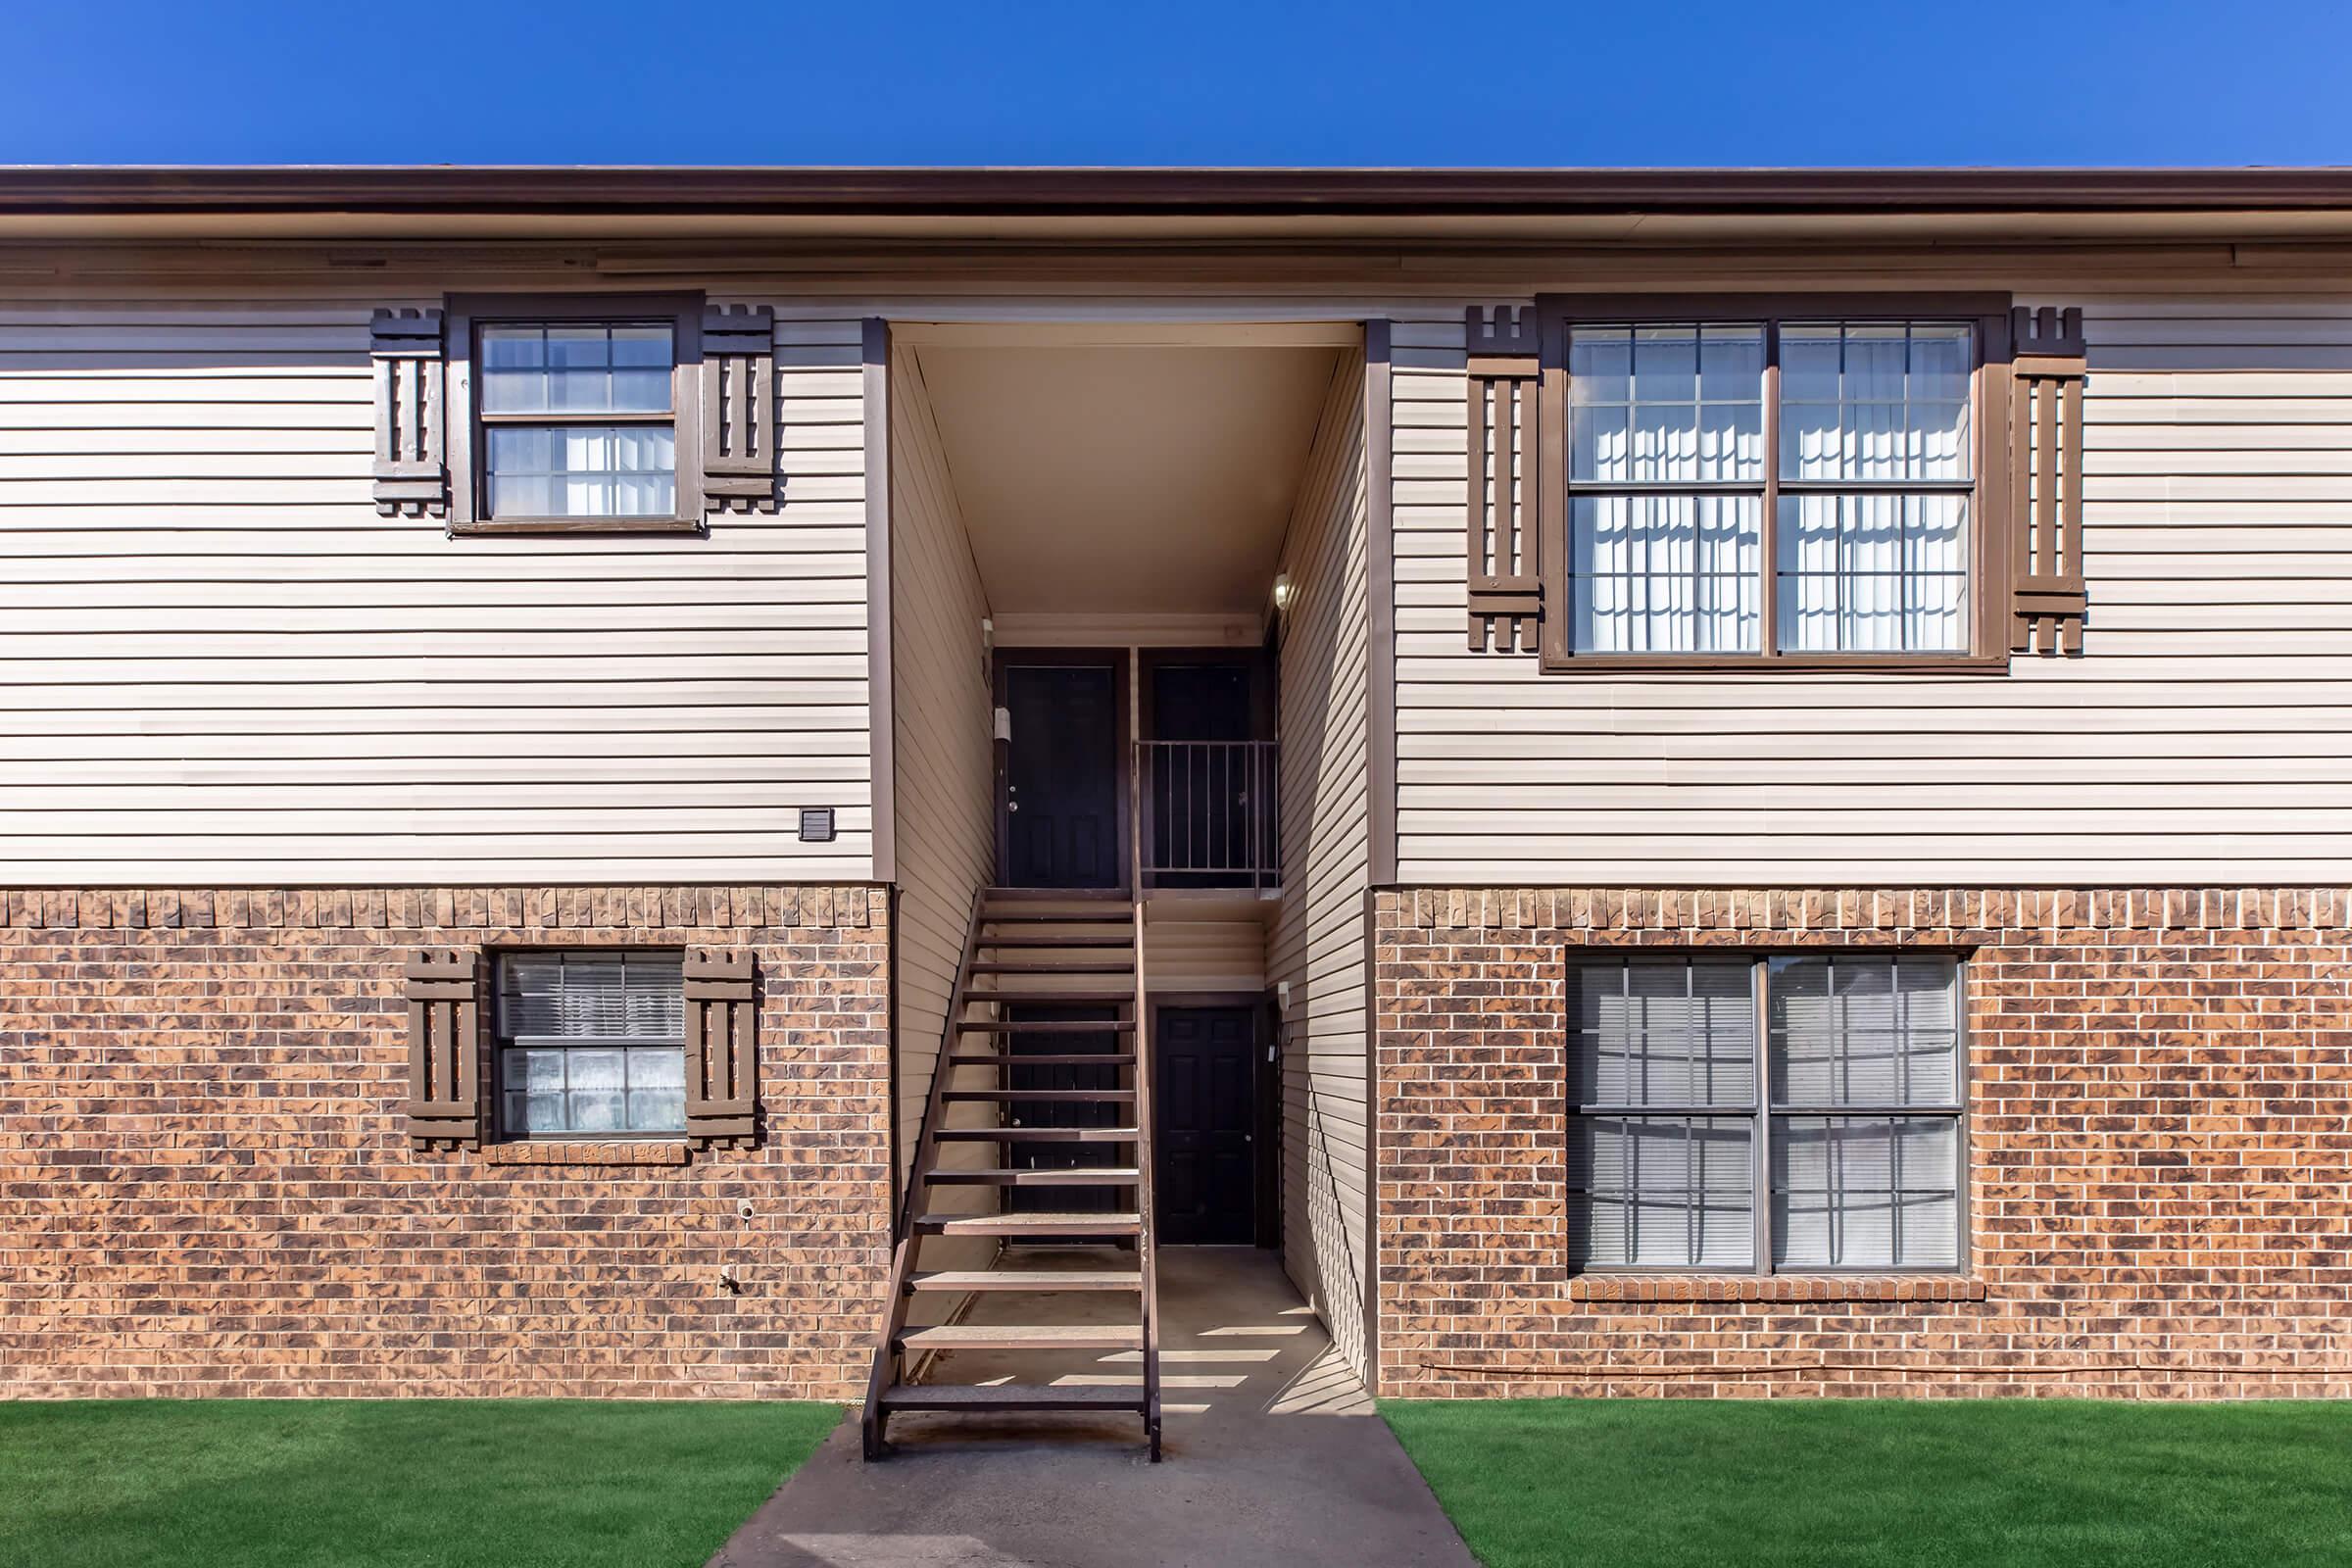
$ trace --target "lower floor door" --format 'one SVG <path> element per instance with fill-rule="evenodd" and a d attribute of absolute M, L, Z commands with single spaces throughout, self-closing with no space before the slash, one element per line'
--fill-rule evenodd
<path fill-rule="evenodd" d="M 1156 1148 L 1154 1173 L 1158 1238 L 1168 1245 L 1251 1245 L 1256 1242 L 1258 1199 L 1255 1099 L 1258 1008 L 1249 1005 L 1168 1006 L 1157 1009 L 1153 1038 Z"/>

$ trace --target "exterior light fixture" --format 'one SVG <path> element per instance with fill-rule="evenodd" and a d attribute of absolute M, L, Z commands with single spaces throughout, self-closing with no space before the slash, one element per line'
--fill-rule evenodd
<path fill-rule="evenodd" d="M 1289 573 L 1278 573 L 1273 583 L 1272 598 L 1274 607 L 1278 612 L 1287 609 L 1295 595 L 1295 585 Z"/>

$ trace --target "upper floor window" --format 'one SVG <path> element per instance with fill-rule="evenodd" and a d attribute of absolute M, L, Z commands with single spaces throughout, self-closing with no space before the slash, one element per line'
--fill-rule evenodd
<path fill-rule="evenodd" d="M 1561 623 L 1552 634 L 1551 655 L 1564 665 L 1628 662 L 1705 666 L 1945 662 L 1994 654 L 2008 602 L 1986 602 L 1985 445 L 1980 428 L 1981 371 L 2001 318 L 1967 301 L 1944 313 L 1926 301 L 1839 310 L 1834 300 L 1767 310 L 1730 301 L 1689 302 L 1689 315 L 1657 310 L 1576 310 L 1555 318 L 1546 354 L 1564 395 L 1564 450 L 1551 512 Z"/>
<path fill-rule="evenodd" d="M 464 366 L 469 439 L 458 445 L 453 486 L 459 523 L 475 531 L 623 530 L 700 527 L 704 509 L 698 473 L 700 305 L 685 298 L 578 296 L 531 300 L 478 299 L 452 313 L 450 355 Z"/>
<path fill-rule="evenodd" d="M 1577 324 L 1569 333 L 1570 523 L 1575 652 L 1642 654 L 1756 654 L 1766 646 L 1765 601 L 1772 600 L 1774 649 L 1809 653 L 1962 653 L 1968 650 L 1971 329 L 1964 323 Z M 1770 594 L 1764 576 L 1766 532 L 1773 536 Z"/>
<path fill-rule="evenodd" d="M 482 325 L 479 417 L 483 426 L 483 480 L 489 519 L 669 516 L 676 513 L 677 466 L 673 373 L 676 363 L 675 326 L 669 322 L 559 322 Z"/>

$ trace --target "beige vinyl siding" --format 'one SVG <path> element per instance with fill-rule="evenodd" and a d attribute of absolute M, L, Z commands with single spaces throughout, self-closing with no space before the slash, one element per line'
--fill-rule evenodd
<path fill-rule="evenodd" d="M 994 880 L 992 691 L 982 626 L 990 612 L 914 355 L 902 349 L 893 353 L 890 373 L 894 716 L 899 897 L 897 1047 L 899 1054 L 899 1133 L 903 1157 L 911 1158 L 941 1044 L 947 1005 L 965 942 L 975 891 Z"/>
<path fill-rule="evenodd" d="M 2352 305 L 2071 297 L 2048 301 L 2084 305 L 2090 370 L 2085 406 L 2085 552 L 2091 610 L 2082 659 L 2016 658 L 2007 676 L 1544 676 L 1530 656 L 1470 655 L 1464 645 L 1465 383 L 1459 317 L 1398 324 L 1396 425 L 1399 877 L 1409 882 L 1702 884 L 2338 881 L 2352 873 L 2352 790 L 2339 762 L 2352 733 Z"/>
<path fill-rule="evenodd" d="M 1269 946 L 1269 977 L 1291 987 L 1281 1025 L 1283 1114 L 1282 1198 L 1286 1266 L 1359 1373 L 1365 1365 L 1367 1141 L 1365 900 L 1368 887 L 1366 513 L 1362 356 L 1350 353 L 1335 374 L 1283 551 L 1283 567 L 1296 584 L 1280 651 L 1283 899 Z"/>
<path fill-rule="evenodd" d="M 1266 987 L 1266 926 L 1256 919 L 1185 919 L 1162 908 L 1152 910 L 1148 918 L 1148 957 L 1150 986 L 1154 994 L 1262 992 Z"/>
<path fill-rule="evenodd" d="M 371 501 L 370 308 L 439 303 L 423 294 L 292 304 L 247 301 L 69 303 L 0 310 L 0 882 L 801 881 L 866 877 L 871 870 L 861 358 L 858 319 L 781 319 L 776 332 L 785 502 L 777 515 L 712 517 L 709 537 L 448 539 L 438 519 L 379 517 Z M 801 807 L 834 806 L 841 832 L 830 845 L 797 841 Z"/>

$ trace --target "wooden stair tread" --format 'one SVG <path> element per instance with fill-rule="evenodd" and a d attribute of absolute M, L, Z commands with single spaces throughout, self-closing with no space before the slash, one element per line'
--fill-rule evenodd
<path fill-rule="evenodd" d="M 941 1100 L 951 1102 L 988 1102 L 1012 1103 L 1100 1102 L 1128 1102 L 1135 1099 L 1136 1091 L 1128 1089 L 1060 1089 L 1027 1090 L 988 1089 L 984 1090 L 949 1090 L 942 1093 Z"/>
<path fill-rule="evenodd" d="M 1134 1033 L 1137 1027 L 1132 1020 L 1065 1020 L 1024 1021 L 995 1019 L 991 1020 L 961 1020 L 955 1025 L 959 1031 L 977 1033 Z"/>
<path fill-rule="evenodd" d="M 933 1131 L 934 1140 L 945 1142 L 1035 1142 L 1134 1143 L 1139 1141 L 1139 1130 L 1134 1127 L 1000 1127 L 986 1128 L 943 1128 Z"/>
<path fill-rule="evenodd" d="M 1082 903 L 1115 903 L 1123 906 L 1132 903 L 1130 894 L 1124 889 L 1112 887 L 1068 887 L 992 886 L 981 891 L 984 902 L 1020 901 Z"/>
<path fill-rule="evenodd" d="M 917 1272 L 908 1277 L 910 1291 L 989 1292 L 1037 1292 L 1041 1293 L 1140 1291 L 1142 1282 L 1139 1271 L 993 1269 L 976 1271 L 955 1270 Z"/>
<path fill-rule="evenodd" d="M 1135 991 L 1131 987 L 1123 989 L 1000 990 L 995 989 L 983 990 L 967 989 L 962 996 L 963 1004 L 1011 1003 L 1022 1004 L 1079 1004 L 1092 1003 L 1108 1004 L 1134 1001 Z"/>
<path fill-rule="evenodd" d="M 899 1337 L 901 1348 L 913 1351 L 1003 1348 L 1035 1349 L 1141 1349 L 1143 1335 L 1139 1324 L 1001 1325 L 968 1323 L 904 1330 Z"/>
<path fill-rule="evenodd" d="M 1135 1053 L 1089 1054 L 1075 1053 L 1009 1054 L 999 1052 L 950 1053 L 948 1059 L 953 1066 L 979 1065 L 1002 1065 L 1006 1066 L 1092 1065 L 1106 1066 L 1134 1064 L 1138 1059 Z"/>
<path fill-rule="evenodd" d="M 1140 1215 L 1134 1212 L 1027 1212 L 988 1214 L 924 1213 L 915 1223 L 932 1234 L 989 1235 L 1081 1235 L 1127 1236 L 1141 1233 Z"/>
<path fill-rule="evenodd" d="M 1141 1386 L 1070 1386 L 1003 1384 L 995 1385 L 895 1385 L 884 1390 L 878 1399 L 885 1409 L 910 1411 L 950 1411 L 978 1409 L 1050 1411 L 1054 1410 L 1086 1411 L 1102 1410 L 1141 1412 L 1145 1401 Z"/>
<path fill-rule="evenodd" d="M 1009 911 L 984 911 L 981 917 L 982 924 L 1054 924 L 1076 926 L 1115 926 L 1133 928 L 1133 919 L 1131 910 L 1121 909 L 1110 913 Z"/>
<path fill-rule="evenodd" d="M 974 974 L 1016 975 L 1116 975 L 1133 973 L 1132 960 L 1079 960 L 1063 961 L 1024 960 L 974 963 L 969 970 Z"/>
<path fill-rule="evenodd" d="M 976 946 L 986 949 L 1063 949 L 1078 950 L 1095 949 L 1131 951 L 1133 944 L 1130 936 L 1055 935 L 1031 933 L 982 937 Z"/>
<path fill-rule="evenodd" d="M 926 1180 L 941 1185 L 980 1185 L 1037 1187 L 1102 1185 L 1136 1185 L 1140 1180 L 1140 1167 L 992 1168 L 945 1169 L 932 1171 Z"/>

